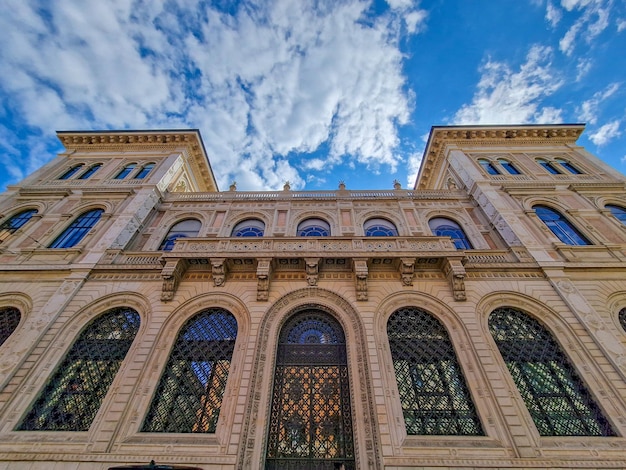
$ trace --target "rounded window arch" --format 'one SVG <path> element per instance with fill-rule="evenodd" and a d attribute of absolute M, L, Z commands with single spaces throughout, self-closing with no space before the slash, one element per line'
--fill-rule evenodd
<path fill-rule="evenodd" d="M 12 307 L 2 307 L 0 310 L 0 346 L 9 338 L 11 334 L 15 331 L 19 324 L 21 319 L 21 315 L 20 311 L 16 308 Z"/>
<path fill-rule="evenodd" d="M 262 237 L 264 234 L 265 226 L 264 222 L 258 219 L 246 219 L 236 224 L 231 233 L 231 237 Z"/>
<path fill-rule="evenodd" d="M 625 333 L 626 331 L 626 307 L 625 307 L 621 309 L 618 314 L 618 319 L 621 326 Z"/>
<path fill-rule="evenodd" d="M 123 179 L 127 177 L 135 168 L 136 167 L 136 163 L 129 163 L 113 178 L 116 179 Z"/>
<path fill-rule="evenodd" d="M 543 159 L 537 159 L 536 162 L 541 166 L 549 173 L 554 175 L 561 174 L 561 170 L 560 172 L 550 161 Z"/>
<path fill-rule="evenodd" d="M 308 236 L 317 237 L 321 237 L 330 236 L 330 225 L 325 220 L 318 218 L 310 218 L 304 220 L 298 224 L 297 231 L 297 236 L 310 237 Z"/>
<path fill-rule="evenodd" d="M 135 173 L 134 179 L 144 179 L 150 172 L 155 166 L 155 163 L 150 163 L 144 164 L 136 174 Z"/>
<path fill-rule="evenodd" d="M 486 159 L 479 159 L 478 162 L 487 174 L 492 175 L 499 175 L 500 173 L 496 167 L 494 166 L 492 162 Z"/>
<path fill-rule="evenodd" d="M 96 224 L 104 211 L 103 209 L 93 209 L 82 214 L 73 221 L 71 225 L 66 228 L 52 243 L 48 248 L 70 248 L 78 244 L 89 232 Z"/>
<path fill-rule="evenodd" d="M 616 205 L 610 204 L 605 206 L 605 208 L 609 209 L 612 215 L 625 225 L 626 225 L 626 208 Z"/>
<path fill-rule="evenodd" d="M 428 223 L 430 228 L 434 235 L 439 236 L 447 236 L 451 238 L 453 243 L 457 249 L 472 249 L 473 247 L 464 231 L 458 223 L 450 219 L 442 217 L 437 217 L 430 219 Z"/>
<path fill-rule="evenodd" d="M 386 219 L 382 218 L 371 218 L 366 221 L 363 226 L 364 230 L 365 236 L 377 237 L 388 236 L 398 236 L 398 231 L 395 225 L 390 221 Z"/>
<path fill-rule="evenodd" d="M 509 174 L 514 175 L 519 175 L 522 173 L 518 169 L 513 163 L 508 160 L 504 159 L 498 159 L 498 162 Z"/>
<path fill-rule="evenodd" d="M 81 163 L 73 166 L 62 174 L 58 179 L 61 180 L 65 180 L 70 178 L 76 174 L 81 168 L 85 165 Z"/>
<path fill-rule="evenodd" d="M 555 159 L 556 164 L 557 163 L 562 167 L 566 169 L 569 173 L 574 174 L 582 174 L 582 171 L 581 171 L 575 166 L 570 162 L 561 158 L 559 158 Z"/>
<path fill-rule="evenodd" d="M 88 168 L 87 170 L 80 175 L 78 179 L 84 180 L 89 178 L 94 174 L 103 166 L 102 163 L 97 163 Z"/>
<path fill-rule="evenodd" d="M 7 238 L 18 230 L 28 222 L 38 211 L 35 209 L 28 209 L 20 212 L 14 215 L 6 221 L 0 225 L 0 244 Z"/>
<path fill-rule="evenodd" d="M 532 207 L 536 214 L 542 221 L 559 239 L 562 242 L 569 245 L 591 245 L 590 241 L 559 212 L 549 207 L 541 205 L 537 205 Z"/>
<path fill-rule="evenodd" d="M 175 243 L 178 238 L 197 237 L 202 225 L 199 219 L 189 218 L 181 221 L 173 225 L 170 229 L 160 245 L 159 250 L 166 251 L 171 251 L 173 248 Z"/>

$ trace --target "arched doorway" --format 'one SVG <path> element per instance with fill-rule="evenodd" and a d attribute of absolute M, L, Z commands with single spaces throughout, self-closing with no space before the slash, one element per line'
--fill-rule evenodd
<path fill-rule="evenodd" d="M 279 336 L 266 453 L 266 470 L 328 470 L 341 469 L 350 470 L 355 468 L 354 443 L 345 337 L 342 327 L 336 319 L 320 309 L 308 308 L 295 313 L 284 325 Z"/>

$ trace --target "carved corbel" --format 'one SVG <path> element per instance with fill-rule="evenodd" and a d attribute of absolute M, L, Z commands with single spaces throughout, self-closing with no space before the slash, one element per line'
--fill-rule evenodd
<path fill-rule="evenodd" d="M 210 261 L 212 269 L 212 274 L 214 286 L 219 287 L 224 285 L 226 277 L 227 270 L 226 263 L 226 258 L 211 258 Z"/>
<path fill-rule="evenodd" d="M 415 258 L 400 258 L 400 272 L 403 285 L 408 286 L 412 286 L 415 273 L 414 272 L 415 262 Z"/>
<path fill-rule="evenodd" d="M 319 263 L 322 258 L 304 258 L 305 264 L 307 282 L 309 286 L 316 286 L 319 278 Z"/>
<path fill-rule="evenodd" d="M 448 259 L 444 266 L 444 272 L 450 283 L 455 300 L 460 301 L 466 300 L 466 294 L 464 282 L 464 278 L 466 277 L 466 271 L 461 261 L 457 259 Z"/>
<path fill-rule="evenodd" d="M 187 261 L 184 259 L 177 259 L 175 260 L 170 260 L 166 261 L 161 273 L 163 280 L 161 298 L 164 302 L 172 300 L 182 277 L 187 269 L 188 265 Z"/>
<path fill-rule="evenodd" d="M 267 301 L 269 296 L 269 289 L 271 270 L 271 257 L 266 259 L 259 259 L 257 265 L 257 301 Z"/>
<path fill-rule="evenodd" d="M 354 259 L 353 261 L 356 280 L 356 296 L 357 300 L 362 301 L 368 300 L 367 280 L 368 274 L 367 259 Z"/>

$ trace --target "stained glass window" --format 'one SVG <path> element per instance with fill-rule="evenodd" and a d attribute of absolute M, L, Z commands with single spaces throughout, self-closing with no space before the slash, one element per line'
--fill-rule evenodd
<path fill-rule="evenodd" d="M 261 220 L 255 219 L 247 219 L 243 221 L 236 224 L 232 231 L 231 236 L 236 237 L 262 237 L 264 234 L 265 224 Z"/>
<path fill-rule="evenodd" d="M 91 321 L 76 340 L 18 428 L 18 430 L 51 431 L 84 431 L 88 430 L 136 335 L 140 322 L 139 314 L 131 308 L 120 307 L 111 310 Z"/>
<path fill-rule="evenodd" d="M 472 246 L 467 236 L 459 224 L 449 219 L 438 217 L 429 220 L 429 226 L 435 236 L 447 236 L 451 238 L 453 243 L 457 249 L 472 249 Z"/>
<path fill-rule="evenodd" d="M 11 307 L 0 308 L 0 347 L 6 341 L 15 330 L 19 324 L 21 317 L 20 311 L 18 309 Z"/>
<path fill-rule="evenodd" d="M 185 219 L 173 225 L 159 247 L 159 250 L 168 251 L 172 250 L 177 239 L 180 238 L 193 237 L 197 236 L 201 228 L 201 222 L 196 219 Z"/>
<path fill-rule="evenodd" d="M 482 427 L 447 332 L 440 321 L 424 310 L 413 307 L 406 307 L 398 310 L 392 314 L 387 323 L 387 330 L 396 377 L 407 433 L 411 435 L 484 435 Z"/>
<path fill-rule="evenodd" d="M 81 215 L 72 222 L 73 223 L 60 234 L 50 246 L 50 248 L 69 248 L 74 246 L 80 242 L 89 232 L 99 220 L 103 212 L 103 209 L 93 209 Z"/>
<path fill-rule="evenodd" d="M 615 205 L 607 205 L 606 208 L 610 210 L 612 215 L 619 220 L 625 225 L 626 225 L 626 209 L 622 207 Z"/>
<path fill-rule="evenodd" d="M 28 222 L 38 211 L 35 209 L 28 209 L 17 214 L 12 217 L 0 225 L 0 243 L 1 243 L 12 234 L 14 233 Z"/>
<path fill-rule="evenodd" d="M 577 372 L 550 333 L 536 320 L 525 313 L 515 308 L 503 307 L 493 311 L 489 318 L 489 328 L 499 350 L 540 434 L 544 436 L 611 436 L 615 435 L 609 423 L 580 378 Z"/>
<path fill-rule="evenodd" d="M 315 236 L 317 237 L 322 236 L 330 236 L 330 225 L 325 221 L 321 219 L 315 218 L 311 218 L 303 221 L 298 225 L 297 236 L 304 236 L 302 237 Z"/>
<path fill-rule="evenodd" d="M 379 237 L 384 236 L 398 236 L 398 232 L 397 229 L 393 223 L 385 219 L 379 218 L 373 218 L 366 221 L 364 225 L 365 236 Z"/>
<path fill-rule="evenodd" d="M 538 205 L 533 208 L 538 216 L 554 234 L 558 237 L 560 241 L 569 245 L 590 245 L 591 243 L 560 213 L 555 210 L 545 206 Z"/>
<path fill-rule="evenodd" d="M 237 322 L 233 315 L 225 310 L 217 308 L 210 308 L 194 316 L 184 324 L 178 335 L 167 364 L 158 385 L 148 413 L 142 428 L 142 432 L 195 433 L 214 433 L 216 429 L 224 393 L 228 377 L 237 334 Z"/>

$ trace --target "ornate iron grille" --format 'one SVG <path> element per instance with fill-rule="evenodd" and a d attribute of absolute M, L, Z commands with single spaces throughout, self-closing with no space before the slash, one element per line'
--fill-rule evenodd
<path fill-rule="evenodd" d="M 18 309 L 11 307 L 8 307 L 0 309 L 0 346 L 6 341 L 15 330 L 19 324 L 21 317 L 20 311 Z"/>
<path fill-rule="evenodd" d="M 297 314 L 283 327 L 279 341 L 270 419 L 268 442 L 265 468 L 269 470 L 330 470 L 343 467 L 347 470 L 355 469 L 348 371 L 344 334 L 338 322 L 325 313 L 318 310 L 310 309 Z"/>
<path fill-rule="evenodd" d="M 90 322 L 73 345 L 17 430 L 78 431 L 87 431 L 93 420 L 110 386 L 138 331 L 140 318 L 137 312 L 129 308 L 116 308 L 109 311 Z"/>
<path fill-rule="evenodd" d="M 392 314 L 388 321 L 387 330 L 400 398 L 403 410 L 407 433 L 411 435 L 483 435 L 484 433 L 447 332 L 441 323 L 429 313 L 419 308 L 407 307 L 398 310 Z"/>
<path fill-rule="evenodd" d="M 142 428 L 142 432 L 203 433 L 215 433 L 237 334 L 237 322 L 233 315 L 223 309 L 213 308 L 205 310 L 188 320 L 183 326 L 178 336 L 158 386 L 149 411 Z"/>
<path fill-rule="evenodd" d="M 507 307 L 495 309 L 489 317 L 489 329 L 519 391 L 522 396 L 540 434 L 544 436 L 611 436 L 615 435 L 610 425 L 593 399 L 575 370 L 552 336 L 538 321 L 519 310 Z"/>
<path fill-rule="evenodd" d="M 622 308 L 619 313 L 619 321 L 621 326 L 626 333 L 626 308 Z"/>

